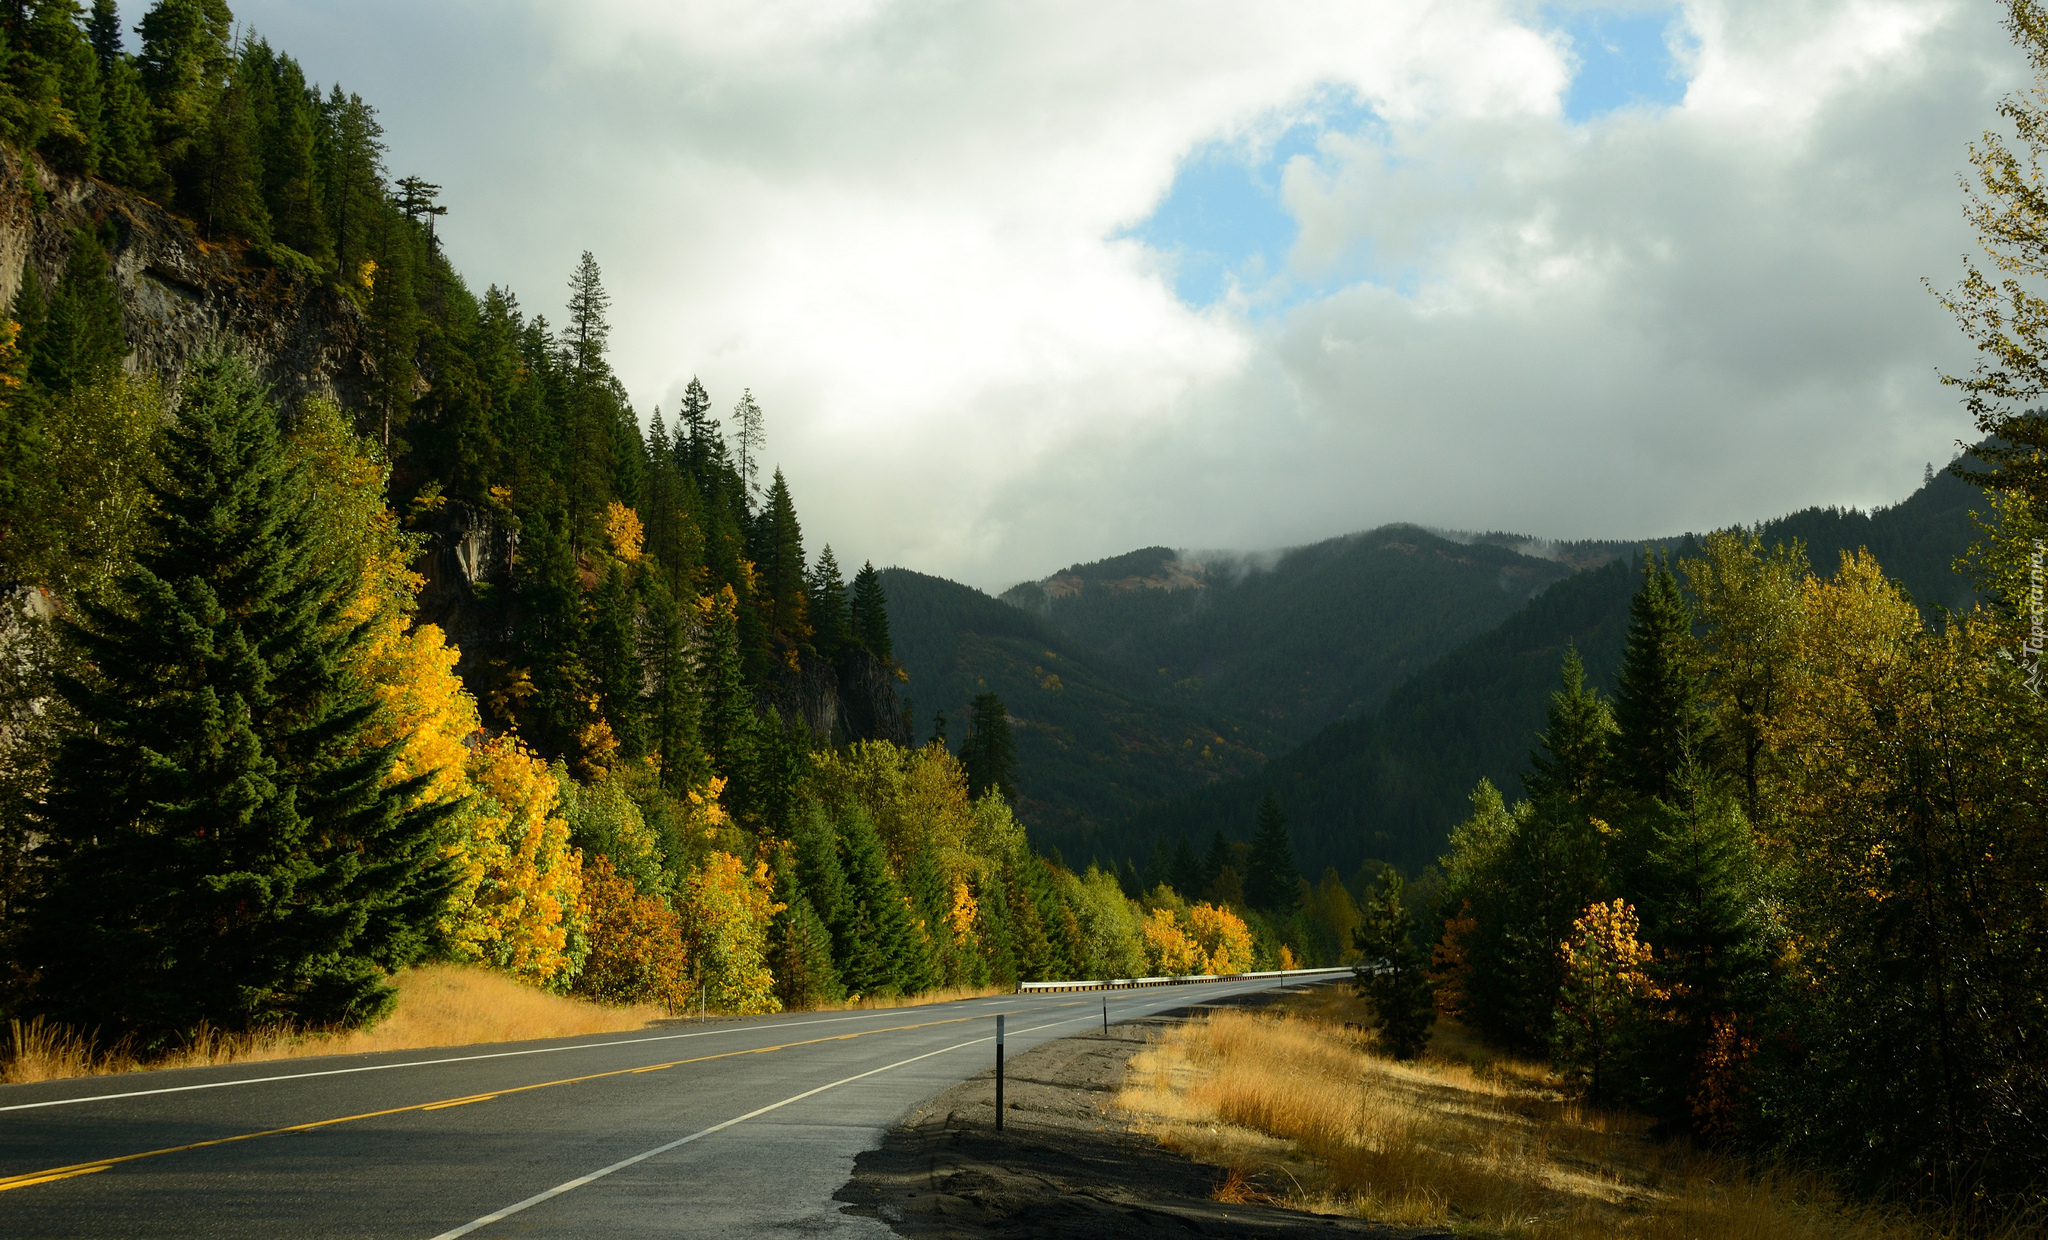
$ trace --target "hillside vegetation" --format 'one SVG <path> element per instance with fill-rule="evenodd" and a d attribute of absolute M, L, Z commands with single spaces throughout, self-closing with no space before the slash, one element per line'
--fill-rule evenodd
<path fill-rule="evenodd" d="M 1392 689 L 1468 637 L 1487 631 L 1574 569 L 1557 559 L 1534 557 L 1493 541 L 1456 541 L 1411 525 L 1394 525 L 1289 550 L 1271 558 L 1224 556 L 1185 557 L 1161 547 L 1073 567 L 1042 581 L 1015 586 L 1001 598 L 1044 618 L 1049 627 L 1101 661 L 1127 669 L 1151 690 L 1268 729 L 1287 743 L 1300 743 L 1325 724 L 1378 708 Z"/>
<path fill-rule="evenodd" d="M 1249 777 L 1206 786 L 1070 848 L 1144 860 L 1157 837 L 1185 836 L 1199 849 L 1217 830 L 1234 839 L 1249 835 L 1258 801 L 1270 789 L 1287 812 L 1308 873 L 1332 865 L 1348 876 L 1367 858 L 1391 861 L 1413 871 L 1435 861 L 1475 782 L 1484 777 L 1510 796 L 1519 795 L 1530 739 L 1543 725 L 1544 709 L 1566 646 L 1578 648 L 1591 684 L 1611 691 L 1625 638 L 1628 602 L 1639 581 L 1636 563 L 1624 558 L 1560 581 L 1490 631 L 1467 640 L 1393 691 L 1378 711 L 1331 725 Z M 1975 592 L 1954 566 L 1974 535 L 1969 513 L 1987 506 L 1980 490 L 1943 472 L 1898 505 L 1869 512 L 1813 508 L 1762 525 L 1766 542 L 1802 540 L 1816 569 L 1830 567 L 1843 552 L 1867 547 L 1931 616 L 1938 607 L 1961 608 Z M 1674 540 L 1672 548 L 1683 552 L 1691 540 Z"/>
<path fill-rule="evenodd" d="M 896 657 L 909 677 L 900 690 L 915 713 L 918 735 L 929 738 L 937 714 L 948 719 L 949 742 L 958 749 L 975 695 L 995 691 L 1008 709 L 1017 745 L 1018 810 L 1041 843 L 1077 839 L 1146 805 L 1216 779 L 1246 775 L 1260 766 L 1273 740 L 1260 729 L 1228 721 L 1197 704 L 1158 695 L 1144 677 L 1077 651 L 1074 643 L 1034 616 L 964 585 L 893 567 L 882 572 Z"/>

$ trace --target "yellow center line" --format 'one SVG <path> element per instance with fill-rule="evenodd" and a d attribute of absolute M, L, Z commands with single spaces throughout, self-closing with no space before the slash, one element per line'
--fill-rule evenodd
<path fill-rule="evenodd" d="M 743 1055 L 760 1054 L 835 1041 L 842 1041 L 891 1032 L 907 1031 L 978 1019 L 962 1017 L 856 1032 L 683 1059 L 636 1068 L 612 1070 L 473 1095 L 310 1122 L 15 1175 L 0 1178 L 0 1192 L 98 1172 L 123 1163 L 265 1137 L 300 1132 L 356 1121 L 418 1111 L 431 1111 L 559 1085 L 574 1084 L 621 1075 L 645 1073 Z"/>

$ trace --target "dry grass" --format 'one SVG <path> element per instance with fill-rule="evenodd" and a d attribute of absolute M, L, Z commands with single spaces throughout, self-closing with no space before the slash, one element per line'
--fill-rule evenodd
<path fill-rule="evenodd" d="M 665 1015 L 659 1007 L 614 1008 L 538 991 L 501 974 L 475 968 L 435 965 L 405 971 L 397 977 L 398 1001 L 391 1015 L 371 1028 L 340 1033 L 284 1030 L 232 1035 L 202 1028 L 171 1053 L 143 1060 L 125 1045 L 100 1046 L 93 1037 L 39 1021 L 12 1021 L 0 1051 L 0 1083 L 20 1083 L 141 1070 L 551 1038 L 636 1030 Z"/>
<path fill-rule="evenodd" d="M 911 1007 L 919 1007 L 933 1004 L 1013 994 L 1015 988 L 995 987 L 955 987 L 925 992 L 912 996 L 864 996 L 850 1002 L 822 1005 L 816 1010 L 884 1010 Z"/>
<path fill-rule="evenodd" d="M 1641 1118 L 1586 1108 L 1549 1088 L 1542 1067 L 1489 1056 L 1456 1026 L 1445 1026 L 1422 1062 L 1404 1065 L 1374 1053 L 1360 1002 L 1326 989 L 1270 1015 L 1225 1011 L 1180 1026 L 1134 1059 L 1118 1103 L 1165 1144 L 1228 1170 L 1219 1192 L 1231 1201 L 1269 1200 L 1299 1208 L 1407 1224 L 1447 1226 L 1462 1233 L 1565 1240 L 1618 1236 L 1663 1240 L 1898 1240 L 1954 1234 L 1917 1217 L 1846 1201 L 1812 1178 L 1774 1170 L 1754 1170 L 1689 1146 L 1650 1138 Z"/>

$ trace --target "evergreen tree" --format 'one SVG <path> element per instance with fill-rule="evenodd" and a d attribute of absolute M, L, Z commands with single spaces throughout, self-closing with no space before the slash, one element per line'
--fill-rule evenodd
<path fill-rule="evenodd" d="M 529 692 L 524 693 L 522 732 L 545 752 L 581 756 L 592 717 L 589 704 L 594 695 L 590 673 L 582 655 L 586 618 L 582 587 L 561 519 L 538 514 L 526 524 L 521 552 L 514 566 L 514 583 L 523 619 L 517 634 Z"/>
<path fill-rule="evenodd" d="M 740 648 L 736 598 L 728 586 L 705 600 L 705 623 L 703 665 L 704 712 L 702 719 L 703 742 L 715 768 L 729 777 L 744 767 L 750 749 L 753 727 L 752 695 L 746 683 Z M 806 879 L 806 887 L 815 887 Z"/>
<path fill-rule="evenodd" d="M 196 169 L 192 157 L 201 152 L 212 123 L 217 100 L 233 68 L 232 39 L 233 18 L 224 0 L 158 0 L 137 25 L 142 44 L 136 60 L 151 106 L 151 127 L 166 170 L 175 172 L 181 197 L 193 192 Z"/>
<path fill-rule="evenodd" d="M 886 596 L 877 570 L 869 563 L 864 563 L 853 584 L 852 627 L 856 640 L 886 666 L 894 662 L 889 626 Z"/>
<path fill-rule="evenodd" d="M 1196 856 L 1187 838 L 1182 836 L 1176 839 L 1169 870 L 1170 884 L 1176 892 L 1189 899 L 1200 898 L 1213 880 L 1209 873 L 1206 861 Z M 1212 840 L 1211 856 L 1217 856 L 1216 843 L 1222 841 L 1221 860 L 1218 870 L 1229 863 L 1229 850 L 1227 841 L 1223 841 L 1219 830 Z"/>
<path fill-rule="evenodd" d="M 1561 666 L 1561 688 L 1551 695 L 1546 729 L 1537 738 L 1538 748 L 1530 754 L 1531 771 L 1524 781 L 1532 799 L 1540 804 L 1592 812 L 1605 782 L 1614 727 L 1613 716 L 1597 691 L 1585 685 L 1583 664 L 1575 646 L 1568 648 Z"/>
<path fill-rule="evenodd" d="M 344 285 L 360 288 L 362 265 L 370 251 L 377 215 L 382 206 L 385 145 L 376 111 L 355 94 L 345 94 L 337 83 L 321 106 L 321 132 L 316 135 L 316 151 L 322 175 L 323 194 L 322 216 L 331 228 L 336 269 Z"/>
<path fill-rule="evenodd" d="M 769 965 L 775 979 L 775 992 L 785 1010 L 802 1010 L 842 1000 L 846 996 L 833 961 L 831 934 L 803 890 L 792 864 L 787 864 L 778 872 L 776 901 L 784 906 L 771 923 Z"/>
<path fill-rule="evenodd" d="M 762 410 L 747 388 L 733 410 L 733 446 L 737 456 L 736 465 L 743 498 L 750 511 L 760 493 L 757 478 L 761 455 L 765 448 L 765 430 Z"/>
<path fill-rule="evenodd" d="M 268 122 L 261 137 L 263 146 L 263 196 L 274 240 L 324 266 L 333 256 L 333 245 L 322 209 L 316 160 L 316 135 L 319 125 L 317 103 L 308 90 L 300 65 L 288 55 L 272 60 L 267 86 L 270 97 Z"/>
<path fill-rule="evenodd" d="M 1700 742 L 1703 723 L 1699 706 L 1699 687 L 1691 667 L 1691 616 L 1668 562 L 1645 551 L 1642 570 L 1643 584 L 1631 601 L 1627 642 L 1618 678 L 1614 717 L 1618 731 L 1611 745 L 1615 780 L 1624 797 L 1640 800 L 1670 799 L 1674 794 L 1678 767 Z"/>
<path fill-rule="evenodd" d="M 65 274 L 49 300 L 46 316 L 37 324 L 28 375 L 45 394 L 62 395 L 104 380 L 117 373 L 128 350 L 122 327 L 122 306 L 105 251 L 93 235 L 80 229 L 74 233 Z"/>
<path fill-rule="evenodd" d="M 610 300 L 593 254 L 584 250 L 569 283 L 568 319 L 560 339 L 563 372 L 566 384 L 564 413 L 567 425 L 565 475 L 568 481 L 573 528 L 580 532 L 613 491 L 613 478 L 619 459 L 615 428 L 619 412 L 606 356 L 610 331 L 607 316 Z"/>
<path fill-rule="evenodd" d="M 674 446 L 683 467 L 702 489 L 708 475 L 708 470 L 714 459 L 723 457 L 722 442 L 715 453 L 711 445 L 720 440 L 716 421 L 710 414 L 711 403 L 707 393 L 694 375 L 688 384 L 678 407 Z"/>
<path fill-rule="evenodd" d="M 1230 842 L 1220 829 L 1213 832 L 1209 847 L 1196 868 L 1182 876 L 1190 885 L 1184 887 L 1177 883 L 1175 888 L 1190 899 L 1201 898 L 1213 888 L 1225 870 L 1234 868 L 1236 856 Z"/>
<path fill-rule="evenodd" d="M 638 640 L 638 607 L 629 565 L 613 561 L 598 589 L 593 593 L 583 646 L 602 703 L 601 708 L 624 757 L 640 757 L 647 751 L 641 690 L 644 678 Z"/>
<path fill-rule="evenodd" d="M 1390 866 L 1383 869 L 1379 885 L 1362 910 L 1364 922 L 1353 929 L 1353 944 L 1366 958 L 1355 970 L 1359 991 L 1373 1003 L 1375 1027 L 1383 1046 L 1397 1059 L 1412 1060 L 1426 1048 L 1435 1010 L 1425 955 L 1414 940 L 1412 918 L 1404 902 L 1404 883 L 1398 871 Z"/>
<path fill-rule="evenodd" d="M 831 547 L 827 544 L 805 582 L 806 610 L 811 624 L 813 646 L 821 657 L 831 660 L 838 659 L 842 647 L 849 639 L 850 618 L 845 584 Z"/>
<path fill-rule="evenodd" d="M 757 567 L 761 588 L 761 602 L 771 627 L 795 644 L 807 642 L 811 634 L 807 611 L 805 561 L 800 523 L 782 471 L 778 467 L 774 474 L 758 525 Z"/>
<path fill-rule="evenodd" d="M 242 237 L 261 242 L 270 240 L 270 218 L 263 196 L 262 133 L 258 118 L 258 101 L 268 95 L 267 73 L 257 55 L 245 55 L 234 60 L 226 83 L 214 98 L 201 137 L 188 156 L 180 184 L 180 199 L 196 213 L 203 234 L 209 238 Z"/>
<path fill-rule="evenodd" d="M 848 808 L 839 819 L 842 864 L 846 879 L 848 913 L 843 929 L 842 977 L 850 992 L 873 995 L 913 994 L 930 987 L 930 961 L 910 919 L 910 912 L 897 881 L 888 866 L 884 847 L 865 811 L 856 806 Z"/>
<path fill-rule="evenodd" d="M 1245 883 L 1247 901 L 1253 909 L 1285 916 L 1298 905 L 1299 877 L 1285 815 L 1274 795 L 1269 791 L 1260 801 Z"/>
<path fill-rule="evenodd" d="M 647 620 L 640 634 L 640 662 L 651 685 L 646 704 L 647 743 L 660 758 L 663 786 L 673 795 L 681 795 L 702 784 L 711 771 L 701 743 L 702 694 L 688 626 L 683 613 L 659 574 L 641 575 L 641 610 Z"/>
<path fill-rule="evenodd" d="M 973 699 L 969 731 L 958 756 L 966 772 L 970 797 L 977 799 L 993 791 L 1008 804 L 1015 804 L 1017 796 L 1015 784 L 1016 751 L 1006 708 L 995 692 L 984 692 Z"/>
<path fill-rule="evenodd" d="M 94 0 L 86 26 L 87 39 L 94 51 L 103 79 L 112 73 L 115 65 L 124 59 L 123 34 L 116 0 Z"/>
<path fill-rule="evenodd" d="M 366 630 L 339 622 L 347 585 L 342 564 L 324 570 L 307 509 L 307 478 L 278 443 L 275 415 L 245 363 L 216 356 L 195 360 L 182 387 L 179 422 L 170 430 L 151 542 L 111 603 L 84 602 L 74 634 L 92 671 L 61 686 L 84 726 L 65 740 L 43 814 L 56 875 L 34 912 L 29 949 L 41 1009 L 57 1019 L 135 1038 L 149 1050 L 203 1023 L 230 1030 L 277 1024 L 356 1024 L 382 1014 L 394 995 L 385 975 L 428 950 L 452 878 L 440 848 L 444 808 L 407 809 L 432 776 L 386 785 L 398 745 L 365 745 L 364 729 L 379 708 L 347 666 Z"/>
<path fill-rule="evenodd" d="M 1676 805 L 1658 804 L 1639 883 L 1643 936 L 1658 949 L 1653 975 L 1671 997 L 1669 1019 L 1661 1024 L 1638 1071 L 1647 1105 L 1667 1119 L 1685 1117 L 1712 1052 L 1716 1022 L 1753 1018 L 1764 1004 L 1768 959 L 1760 917 L 1759 865 L 1749 826 L 1730 791 L 1713 785 L 1705 769 L 1694 762 L 1682 770 Z"/>

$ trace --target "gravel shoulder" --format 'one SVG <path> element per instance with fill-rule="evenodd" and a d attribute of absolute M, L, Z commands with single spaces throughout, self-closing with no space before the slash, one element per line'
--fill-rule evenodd
<path fill-rule="evenodd" d="M 1225 1173 L 1168 1150 L 1136 1131 L 1114 1104 L 1130 1058 L 1149 1041 L 1196 1009 L 1186 1009 L 1061 1039 L 1016 1056 L 1007 1063 L 1005 1131 L 995 1132 L 992 1067 L 919 1107 L 888 1133 L 880 1147 L 859 1155 L 853 1176 L 836 1196 L 846 1213 L 878 1219 L 906 1238 L 1059 1237 L 1074 1240 L 1141 1240 L 1166 1236 L 1448 1238 L 1448 1231 L 1393 1227 L 1254 1204 L 1216 1202 L 1211 1196 Z"/>

